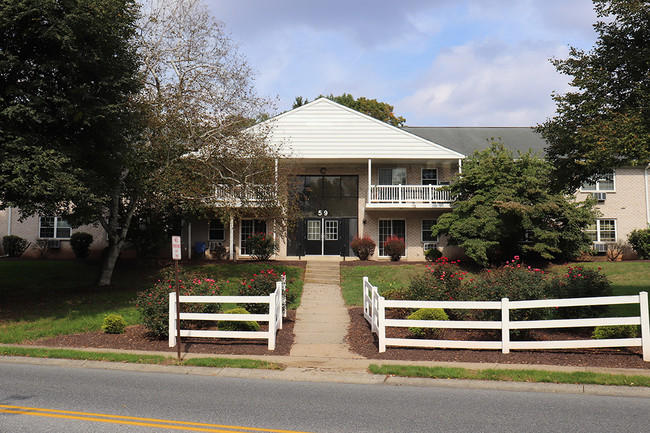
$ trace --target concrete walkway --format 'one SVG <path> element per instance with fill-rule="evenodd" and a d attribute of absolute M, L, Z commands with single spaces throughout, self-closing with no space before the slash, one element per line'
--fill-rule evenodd
<path fill-rule="evenodd" d="M 295 339 L 290 353 L 290 357 L 295 357 L 351 359 L 360 359 L 360 356 L 351 352 L 345 340 L 350 322 L 349 316 L 341 294 L 339 262 L 338 258 L 321 258 L 307 261 L 304 287 L 300 305 L 296 313 L 296 322 L 294 326 Z"/>

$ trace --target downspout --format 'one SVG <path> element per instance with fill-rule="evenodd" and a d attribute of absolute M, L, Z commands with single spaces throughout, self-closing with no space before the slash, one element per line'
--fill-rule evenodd
<path fill-rule="evenodd" d="M 188 224 L 188 229 L 187 227 L 188 233 L 188 259 L 191 260 L 192 256 L 192 249 L 191 230 L 192 225 L 191 220 Z"/>
<path fill-rule="evenodd" d="M 368 182 L 367 199 L 367 203 L 370 203 L 371 185 L 372 185 L 371 180 L 371 167 L 372 165 L 370 157 L 368 160 Z"/>
<path fill-rule="evenodd" d="M 462 174 L 462 159 L 459 158 L 458 161 L 459 174 Z"/>
<path fill-rule="evenodd" d="M 233 240 L 234 232 L 234 227 L 233 229 L 234 223 L 234 219 L 231 215 L 229 225 L 229 258 L 232 262 L 234 258 L 234 250 L 233 252 L 234 246 L 234 238 Z"/>
<path fill-rule="evenodd" d="M 10 236 L 12 235 L 12 208 L 10 205 L 8 208 L 8 228 L 7 235 Z"/>

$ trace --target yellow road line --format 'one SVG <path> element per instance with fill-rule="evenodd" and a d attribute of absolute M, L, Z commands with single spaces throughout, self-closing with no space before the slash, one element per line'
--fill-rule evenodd
<path fill-rule="evenodd" d="M 229 433 L 240 431 L 248 431 L 278 433 L 309 433 L 296 431 L 247 427 L 215 424 L 195 423 L 180 421 L 133 417 L 80 412 L 49 409 L 28 407 L 5 405 L 0 405 L 0 413 L 46 417 L 68 419 L 107 423 L 142 426 L 162 428 L 166 429 L 200 431 L 206 432 Z"/>

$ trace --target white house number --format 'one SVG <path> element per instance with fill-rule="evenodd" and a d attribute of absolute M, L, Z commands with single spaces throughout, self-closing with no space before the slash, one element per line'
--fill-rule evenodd
<path fill-rule="evenodd" d="M 326 210 L 318 210 L 318 216 L 326 216 L 324 217 L 328 216 L 328 211 Z"/>

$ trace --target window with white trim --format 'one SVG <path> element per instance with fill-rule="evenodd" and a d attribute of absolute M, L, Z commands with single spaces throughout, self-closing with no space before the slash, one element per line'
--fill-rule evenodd
<path fill-rule="evenodd" d="M 438 185 L 438 173 L 436 168 L 423 168 L 422 171 L 422 185 Z"/>
<path fill-rule="evenodd" d="M 379 233 L 378 240 L 379 256 L 386 256 L 384 250 L 384 244 L 387 238 L 393 235 L 406 240 L 405 233 L 406 235 L 406 225 L 405 220 L 379 220 Z"/>
<path fill-rule="evenodd" d="M 266 233 L 266 220 L 246 219 L 241 220 L 241 238 L 240 251 L 241 255 L 248 255 L 245 244 L 247 239 L 252 235 L 256 233 Z"/>
<path fill-rule="evenodd" d="M 39 217 L 39 238 L 56 239 L 69 239 L 71 236 L 71 227 L 66 221 L 59 217 Z"/>
<path fill-rule="evenodd" d="M 617 237 L 616 234 L 616 219 L 598 219 L 586 229 L 586 232 L 589 236 L 592 242 L 596 243 L 601 242 L 616 242 Z"/>
<path fill-rule="evenodd" d="M 209 225 L 209 240 L 218 241 L 225 241 L 225 227 L 223 222 L 219 219 L 211 219 Z"/>
<path fill-rule="evenodd" d="M 592 182 L 584 182 L 581 187 L 581 191 L 588 192 L 611 192 L 615 191 L 614 173 L 609 173 L 602 176 L 597 180 Z"/>
<path fill-rule="evenodd" d="M 437 242 L 439 241 L 438 237 L 432 236 L 431 227 L 437 223 L 437 220 L 433 219 L 423 219 L 421 226 L 422 231 L 421 232 L 422 242 Z"/>

